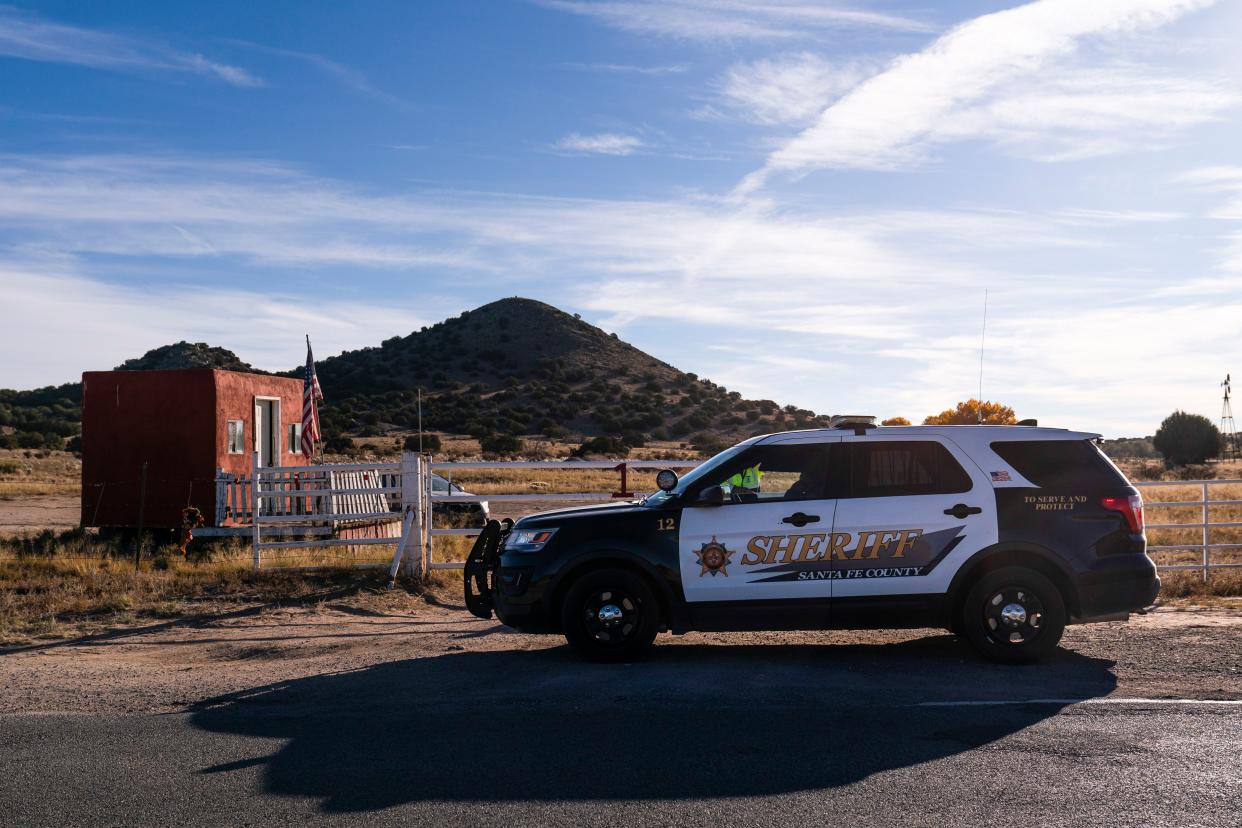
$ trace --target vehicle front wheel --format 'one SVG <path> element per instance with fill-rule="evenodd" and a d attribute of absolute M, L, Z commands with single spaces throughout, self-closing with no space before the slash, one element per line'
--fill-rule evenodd
<path fill-rule="evenodd" d="M 962 631 L 975 648 L 988 658 L 1007 663 L 1029 663 L 1042 659 L 1054 651 L 1064 631 L 1067 615 L 1063 598 L 1055 585 L 1039 572 L 1023 567 L 1005 567 L 984 575 L 970 590 L 962 606 L 959 621 Z"/>
<path fill-rule="evenodd" d="M 593 661 L 608 662 L 631 661 L 644 655 L 651 646 L 659 627 L 659 606 L 651 589 L 642 577 L 632 572 L 618 569 L 604 569 L 587 573 L 572 584 L 562 605 L 562 628 L 569 644 L 585 657 Z"/>

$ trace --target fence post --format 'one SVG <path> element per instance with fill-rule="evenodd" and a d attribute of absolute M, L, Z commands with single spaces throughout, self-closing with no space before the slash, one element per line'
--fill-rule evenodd
<path fill-rule="evenodd" d="M 226 511 L 226 499 L 228 482 L 224 471 L 221 467 L 217 467 L 215 478 L 215 505 L 212 526 L 221 526 L 224 522 Z"/>
<path fill-rule="evenodd" d="M 421 540 L 422 536 L 422 484 L 421 465 L 419 455 L 413 452 L 403 452 L 401 464 L 401 501 L 406 517 L 403 521 L 403 534 L 401 544 L 404 574 L 411 577 L 420 577 L 425 574 L 422 568 Z M 418 544 L 417 553 L 411 545 L 411 541 Z"/>
<path fill-rule="evenodd" d="M 1202 491 L 1202 520 L 1203 524 L 1202 531 L 1202 579 L 1205 584 L 1209 579 L 1210 564 L 1209 529 L 1209 508 L 1208 504 L 1209 484 L 1205 480 L 1201 485 Z"/>
<path fill-rule="evenodd" d="M 256 450 L 252 455 L 251 492 L 252 548 L 254 570 L 258 572 L 261 566 L 260 547 L 260 527 L 259 522 L 260 512 L 259 481 L 260 455 Z"/>
<path fill-rule="evenodd" d="M 420 454 L 420 459 L 423 487 L 424 530 L 422 552 L 423 556 L 422 565 L 424 573 L 429 573 L 432 568 L 433 551 L 434 505 L 432 498 L 434 492 L 431 460 L 430 455 Z"/>

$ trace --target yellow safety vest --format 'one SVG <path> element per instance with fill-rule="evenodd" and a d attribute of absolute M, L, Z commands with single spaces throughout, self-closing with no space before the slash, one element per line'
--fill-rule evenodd
<path fill-rule="evenodd" d="M 759 491 L 764 472 L 757 465 L 752 467 L 748 468 L 724 481 L 722 485 L 727 485 L 733 488 L 742 488 Z"/>

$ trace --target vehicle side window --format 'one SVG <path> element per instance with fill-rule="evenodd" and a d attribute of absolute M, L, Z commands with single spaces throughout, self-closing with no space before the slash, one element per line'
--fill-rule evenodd
<path fill-rule="evenodd" d="M 1128 485 L 1124 476 L 1090 440 L 1062 440 L 997 441 L 991 444 L 992 450 L 1019 473 L 1034 485 L 1043 488 L 1073 491 L 1089 488 L 1109 489 Z"/>
<path fill-rule="evenodd" d="M 780 444 L 755 446 L 720 468 L 718 473 L 705 482 L 708 486 L 722 485 L 732 503 L 810 500 L 827 498 L 829 473 L 828 444 Z"/>
<path fill-rule="evenodd" d="M 969 491 L 973 486 L 970 477 L 947 449 L 937 441 L 878 441 L 851 443 L 849 497 L 876 497 L 945 494 Z"/>
<path fill-rule="evenodd" d="M 437 476 L 432 476 L 432 485 L 433 493 L 438 494 L 449 494 L 449 484 L 447 479 Z"/>

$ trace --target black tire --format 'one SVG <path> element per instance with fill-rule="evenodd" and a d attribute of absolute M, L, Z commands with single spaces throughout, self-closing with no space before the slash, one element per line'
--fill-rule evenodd
<path fill-rule="evenodd" d="M 635 573 L 619 569 L 603 569 L 590 572 L 577 579 L 570 587 L 562 604 L 562 629 L 569 644 L 587 659 L 599 662 L 615 662 L 632 661 L 646 654 L 651 646 L 659 627 L 659 605 L 651 589 L 643 578 Z"/>
<path fill-rule="evenodd" d="M 978 651 L 990 659 L 1009 664 L 1032 663 L 1048 656 L 1056 649 L 1064 631 L 1067 615 L 1063 598 L 1053 583 L 1040 573 L 1024 567 L 1013 566 L 998 569 L 983 576 L 970 590 L 961 608 L 958 623 L 965 636 Z"/>

